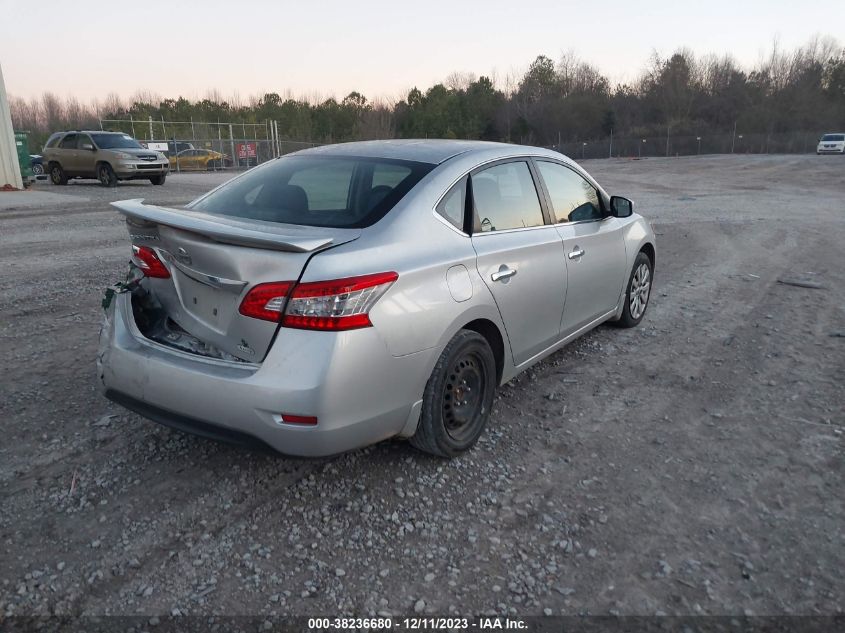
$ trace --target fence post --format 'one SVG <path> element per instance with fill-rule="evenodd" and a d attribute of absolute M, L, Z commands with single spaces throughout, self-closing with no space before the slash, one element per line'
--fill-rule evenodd
<path fill-rule="evenodd" d="M 734 153 L 735 143 L 736 131 L 737 123 L 736 120 L 733 128 L 733 132 L 731 146 L 731 151 L 732 155 Z"/>
<path fill-rule="evenodd" d="M 233 161 L 238 161 L 238 167 L 239 165 L 239 161 L 235 154 L 235 148 L 233 136 L 233 126 L 230 122 L 229 126 L 230 142 L 230 148 Z"/>
<path fill-rule="evenodd" d="M 609 153 L 608 157 L 612 159 L 612 155 L 613 135 L 613 129 L 611 128 L 610 132 Z"/>

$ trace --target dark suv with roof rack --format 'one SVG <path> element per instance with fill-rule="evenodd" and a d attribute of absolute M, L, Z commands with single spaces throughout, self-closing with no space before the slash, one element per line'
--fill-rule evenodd
<path fill-rule="evenodd" d="M 43 161 L 54 185 L 64 185 L 72 178 L 97 178 L 103 186 L 114 187 L 119 180 L 148 179 L 153 185 L 163 185 L 170 168 L 168 159 L 164 154 L 144 148 L 132 137 L 121 132 L 89 131 L 78 130 L 55 133 L 48 140 L 43 151 Z"/>

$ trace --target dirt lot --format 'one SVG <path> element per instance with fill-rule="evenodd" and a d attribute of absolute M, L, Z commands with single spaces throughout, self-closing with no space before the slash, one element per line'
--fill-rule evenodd
<path fill-rule="evenodd" d="M 629 331 L 602 326 L 501 389 L 487 433 L 472 454 L 450 461 L 429 458 L 397 440 L 331 459 L 306 461 L 253 453 L 170 431 L 111 405 L 97 393 L 94 365 L 102 289 L 124 271 L 129 249 L 121 220 L 106 201 L 137 196 L 172 203 L 186 201 L 220 181 L 215 175 L 171 177 L 163 188 L 131 183 L 106 191 L 94 183 L 42 188 L 65 197 L 0 211 L 0 434 L 0 613 L 13 614 L 335 614 L 339 613 L 698 614 L 833 614 L 845 611 L 845 475 L 842 432 L 845 425 L 845 160 L 837 157 L 725 156 L 672 159 L 589 161 L 584 165 L 612 191 L 631 196 L 658 233 L 657 275 L 652 303 L 641 327 Z M 777 283 L 785 277 L 816 281 L 820 290 Z"/>

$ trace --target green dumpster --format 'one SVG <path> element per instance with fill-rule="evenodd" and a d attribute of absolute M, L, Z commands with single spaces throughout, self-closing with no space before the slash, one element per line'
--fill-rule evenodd
<path fill-rule="evenodd" d="M 25 186 L 30 184 L 34 179 L 31 167 L 31 160 L 28 145 L 28 136 L 26 132 L 15 133 L 15 138 L 22 179 Z"/>

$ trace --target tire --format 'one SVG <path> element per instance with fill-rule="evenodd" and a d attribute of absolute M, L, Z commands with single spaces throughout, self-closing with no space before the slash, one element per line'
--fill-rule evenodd
<path fill-rule="evenodd" d="M 97 167 L 97 177 L 103 187 L 116 187 L 118 180 L 111 166 L 107 163 L 100 163 Z"/>
<path fill-rule="evenodd" d="M 50 176 L 51 182 L 55 185 L 66 185 L 68 181 L 68 178 L 60 164 L 56 163 L 50 164 Z"/>
<path fill-rule="evenodd" d="M 625 296 L 625 303 L 621 318 L 616 323 L 619 327 L 629 328 L 637 326 L 643 318 L 647 309 L 652 287 L 653 277 L 653 264 L 648 256 L 642 250 L 636 257 L 629 279 Z"/>
<path fill-rule="evenodd" d="M 409 440 L 416 449 L 441 457 L 454 457 L 470 449 L 477 441 L 484 429 L 489 418 L 495 393 L 497 376 L 495 356 L 485 338 L 476 332 L 468 330 L 460 330 L 446 346 L 441 354 L 425 387 L 421 416 L 416 432 Z"/>
<path fill-rule="evenodd" d="M 43 164 L 39 163 L 34 163 L 36 164 L 32 164 L 31 168 L 34 175 L 38 176 L 44 174 L 44 168 Z"/>
<path fill-rule="evenodd" d="M 162 174 L 162 175 L 150 177 L 150 182 L 154 185 L 164 185 L 166 180 L 166 174 Z"/>

